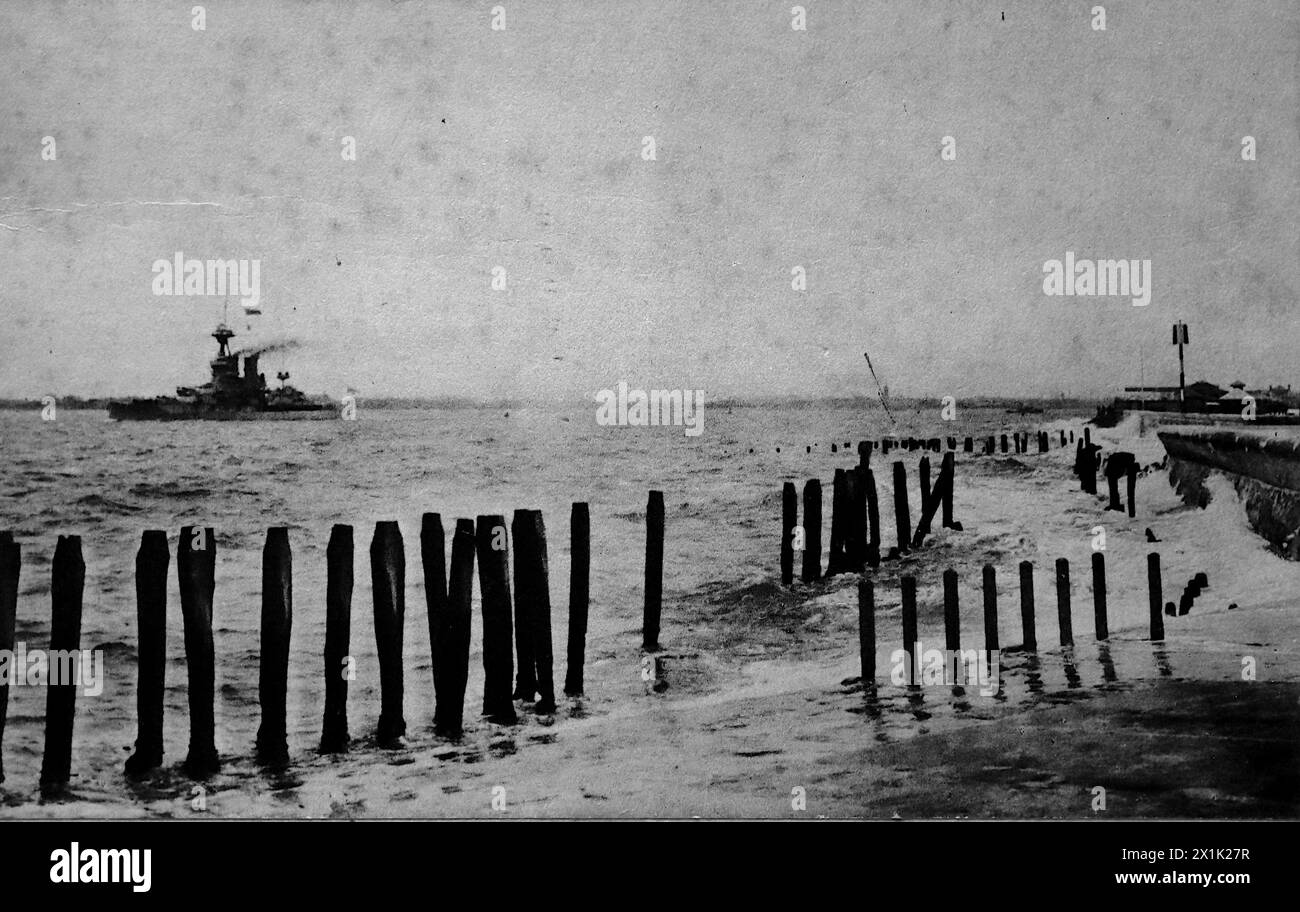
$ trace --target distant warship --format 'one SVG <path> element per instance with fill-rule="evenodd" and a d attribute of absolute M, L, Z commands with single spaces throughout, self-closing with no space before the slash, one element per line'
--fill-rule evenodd
<path fill-rule="evenodd" d="M 211 336 L 218 341 L 218 354 L 211 362 L 211 381 L 197 387 L 177 387 L 175 397 L 136 398 L 111 400 L 108 409 L 110 418 L 121 420 L 259 420 L 324 419 L 337 417 L 339 413 L 334 403 L 312 399 L 286 383 L 288 372 L 280 372 L 277 376 L 282 384 L 277 388 L 268 388 L 263 374 L 258 373 L 259 352 L 231 352 L 229 342 L 235 334 L 223 321 Z M 238 367 L 241 357 L 244 363 L 242 376 Z"/>

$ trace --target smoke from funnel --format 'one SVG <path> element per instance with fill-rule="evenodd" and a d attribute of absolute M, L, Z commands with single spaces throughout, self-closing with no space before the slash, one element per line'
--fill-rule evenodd
<path fill-rule="evenodd" d="M 300 347 L 300 343 L 295 340 L 282 340 L 267 343 L 254 348 L 242 350 L 236 353 L 246 356 L 255 356 L 270 353 L 282 352 L 296 349 Z"/>

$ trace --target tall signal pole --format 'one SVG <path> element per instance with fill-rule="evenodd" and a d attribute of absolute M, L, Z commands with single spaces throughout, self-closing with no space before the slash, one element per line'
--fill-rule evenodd
<path fill-rule="evenodd" d="M 1173 344 L 1178 345 L 1180 370 L 1179 375 L 1179 383 L 1180 401 L 1182 409 L 1186 409 L 1185 392 L 1184 347 L 1188 342 L 1188 332 L 1186 324 L 1181 320 L 1173 325 Z"/>

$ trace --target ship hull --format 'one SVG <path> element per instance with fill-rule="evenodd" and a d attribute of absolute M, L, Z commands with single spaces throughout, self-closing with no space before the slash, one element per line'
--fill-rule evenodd
<path fill-rule="evenodd" d="M 110 419 L 126 421 L 179 421 L 202 420 L 225 421 L 305 420 L 329 420 L 339 418 L 339 409 L 333 405 L 313 404 L 295 408 L 226 408 L 165 398 L 110 401 L 108 409 Z"/>

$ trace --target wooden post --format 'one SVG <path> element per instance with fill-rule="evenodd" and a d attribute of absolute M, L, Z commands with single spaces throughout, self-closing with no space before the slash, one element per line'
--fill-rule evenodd
<path fill-rule="evenodd" d="M 1126 478 L 1127 512 L 1130 518 L 1135 517 L 1136 497 L 1136 484 L 1138 476 L 1138 467 L 1136 459 L 1127 466 Z"/>
<path fill-rule="evenodd" d="M 868 538 L 865 556 L 866 564 L 872 568 L 878 567 L 880 560 L 880 544 L 881 538 L 878 497 L 877 489 L 873 471 L 868 469 L 864 472 L 863 485 L 866 501 L 867 523 L 867 532 Z"/>
<path fill-rule="evenodd" d="M 1107 593 L 1104 554 L 1099 551 L 1094 551 L 1091 557 L 1096 639 L 1102 641 L 1108 639 Z"/>
<path fill-rule="evenodd" d="M 797 492 L 793 482 L 784 482 L 782 494 L 782 533 L 780 551 L 780 564 L 782 585 L 791 587 L 793 580 L 794 558 L 793 541 L 795 528 L 797 524 Z"/>
<path fill-rule="evenodd" d="M 181 530 L 177 556 L 178 581 L 184 629 L 190 720 L 189 750 L 183 768 L 193 778 L 207 778 L 219 771 L 220 763 L 215 744 L 215 650 L 212 630 L 215 581 L 215 539 L 212 528 L 186 526 Z"/>
<path fill-rule="evenodd" d="M 1060 445 L 1063 449 L 1067 444 L 1065 430 L 1060 430 Z"/>
<path fill-rule="evenodd" d="M 922 516 L 929 512 L 930 503 L 934 495 L 930 477 L 931 471 L 929 456 L 922 456 L 918 466 L 920 501 L 920 508 Z"/>
<path fill-rule="evenodd" d="M 1008 435 L 1004 433 L 1000 438 L 1001 448 L 1001 452 L 1005 455 L 1008 451 Z"/>
<path fill-rule="evenodd" d="M 848 572 L 861 573 L 867 558 L 868 543 L 865 474 L 871 470 L 858 466 L 846 472 L 848 506 L 849 510 L 846 523 L 846 560 Z"/>
<path fill-rule="evenodd" d="M 983 581 L 982 579 L 985 636 L 985 650 L 990 653 L 1000 650 L 998 630 L 997 593 L 995 569 L 990 565 L 986 564 L 983 568 Z M 989 661 L 991 665 L 992 659 L 990 654 Z"/>
<path fill-rule="evenodd" d="M 1056 561 L 1056 578 L 1058 609 L 1058 620 L 1060 632 L 1060 643 L 1064 647 L 1073 645 L 1069 561 L 1063 557 Z"/>
<path fill-rule="evenodd" d="M 910 685 L 914 685 L 918 682 L 916 649 L 917 643 L 917 624 L 916 579 L 911 576 L 902 576 L 901 581 L 902 603 L 902 619 L 903 645 L 908 657 L 908 665 L 907 680 Z"/>
<path fill-rule="evenodd" d="M 874 684 L 876 669 L 875 614 L 873 582 L 864 578 L 859 580 L 858 593 L 861 678 L 864 688 Z"/>
<path fill-rule="evenodd" d="M 282 765 L 289 761 L 287 742 L 287 686 L 292 618 L 292 557 L 287 527 L 272 527 L 268 529 L 263 552 L 261 614 L 261 645 L 259 665 L 259 701 L 262 713 L 262 720 L 256 738 L 256 748 L 259 760 L 267 764 Z"/>
<path fill-rule="evenodd" d="M 957 572 L 951 568 L 943 572 L 944 608 L 945 640 L 946 648 L 950 655 L 950 659 L 960 651 L 960 621 L 959 610 L 958 577 Z"/>
<path fill-rule="evenodd" d="M 821 517 L 822 497 L 820 481 L 816 479 L 811 479 L 806 482 L 803 490 L 805 547 L 803 552 L 801 578 L 804 583 L 811 582 L 821 579 Z"/>
<path fill-rule="evenodd" d="M 940 478 L 940 489 L 942 500 L 942 517 L 941 524 L 943 528 L 954 528 L 953 511 L 953 503 L 955 480 L 955 456 L 951 450 L 944 455 Z"/>
<path fill-rule="evenodd" d="M 893 465 L 893 479 L 896 520 L 896 530 L 898 541 L 898 551 L 900 555 L 910 550 L 911 532 L 910 512 L 909 508 L 905 467 L 903 461 L 896 461 Z"/>
<path fill-rule="evenodd" d="M 656 652 L 660 650 L 659 640 L 662 592 L 665 517 L 663 492 L 650 490 L 647 507 L 647 528 L 645 574 L 645 598 L 643 616 L 643 649 L 647 652 Z M 805 507 L 806 518 L 810 515 Z"/>
<path fill-rule="evenodd" d="M 584 690 L 584 671 L 585 643 L 589 604 L 590 555 L 590 526 L 589 505 L 584 502 L 574 502 L 571 511 L 571 563 L 566 678 L 563 692 L 570 696 L 581 696 Z M 783 498 L 793 509 L 797 497 L 793 483 L 786 483 Z M 791 551 L 790 563 L 791 575 L 783 580 L 789 585 L 792 581 L 793 556 Z M 787 534 L 792 536 L 793 521 L 787 529 Z"/>
<path fill-rule="evenodd" d="M 434 726 L 436 735 L 457 740 L 462 735 L 465 690 L 467 685 L 471 624 L 471 607 L 476 540 L 474 522 L 466 518 L 458 518 L 452 540 L 450 573 L 448 584 L 447 610 L 442 613 L 438 627 L 434 660 L 437 671 Z"/>
<path fill-rule="evenodd" d="M 1112 463 L 1108 465 L 1105 473 L 1108 487 L 1108 503 L 1105 509 L 1109 511 L 1119 511 L 1124 510 L 1120 503 L 1119 484 L 1119 476 Z"/>
<path fill-rule="evenodd" d="M 80 651 L 81 627 L 85 568 L 79 536 L 59 536 L 52 564 L 51 600 L 52 604 L 50 645 L 51 663 L 48 671 L 45 731 L 45 747 L 40 778 L 41 793 L 46 796 L 58 794 L 68 785 L 70 774 L 77 680 L 84 665 Z M 74 655 L 75 661 L 61 661 L 55 658 L 61 653 Z"/>
<path fill-rule="evenodd" d="M 556 710 L 553 677 L 553 659 L 551 629 L 551 609 L 549 595 L 549 569 L 544 521 L 540 510 L 516 511 L 517 575 L 520 597 L 530 601 L 526 614 L 530 623 L 529 636 L 531 641 L 538 698 L 534 711 L 543 714 L 552 713 Z M 660 587 L 662 574 L 663 508 L 662 494 L 658 496 L 658 578 Z M 655 592 L 653 619 L 656 642 L 658 637 L 660 588 Z M 651 566 L 651 553 L 647 547 L 647 568 Z M 647 619 L 650 613 L 647 599 Z"/>
<path fill-rule="evenodd" d="M 535 605 L 529 587 L 529 583 L 520 570 L 530 563 L 526 552 L 528 537 L 525 527 L 531 523 L 529 511 L 525 509 L 516 509 L 512 517 L 511 534 L 516 572 L 514 576 L 514 632 L 516 651 L 514 699 L 532 703 L 536 699 L 537 687 L 536 659 L 534 653 L 530 612 Z"/>
<path fill-rule="evenodd" d="M 346 752 L 350 739 L 347 714 L 348 679 L 352 670 L 350 666 L 350 628 L 354 573 L 354 549 L 353 526 L 336 523 L 332 528 L 326 552 L 327 571 L 326 590 L 326 624 L 323 663 L 325 686 L 325 706 L 319 751 L 323 753 Z"/>
<path fill-rule="evenodd" d="M 0 649 L 11 655 L 15 645 L 17 595 L 21 563 L 21 547 L 15 543 L 11 531 L 0 531 Z M 7 677 L 0 681 L 0 783 L 4 783 L 3 750 L 3 738 L 7 715 L 8 695 Z"/>
<path fill-rule="evenodd" d="M 513 661 L 512 614 L 505 519 L 500 515 L 479 515 L 476 524 L 476 546 L 482 609 L 482 630 L 484 681 L 483 714 L 489 721 L 499 724 L 514 724 L 517 720 L 512 695 L 514 672 Z"/>
<path fill-rule="evenodd" d="M 438 661 L 439 651 L 437 641 L 442 615 L 447 611 L 447 573 L 445 533 L 440 514 L 435 512 L 427 512 L 422 515 L 420 538 L 421 562 L 426 601 L 426 613 L 430 647 L 432 676 L 436 695 L 440 671 Z"/>
<path fill-rule="evenodd" d="M 407 730 L 404 717 L 403 644 L 405 603 L 405 566 L 403 540 L 396 521 L 379 521 L 376 525 L 370 548 L 372 579 L 374 625 L 380 674 L 381 711 L 376 734 L 377 742 L 381 745 L 396 746 Z"/>
<path fill-rule="evenodd" d="M 161 765 L 164 751 L 163 728 L 166 652 L 166 616 L 167 576 L 171 559 L 165 531 L 149 530 L 143 533 L 135 564 L 137 617 L 138 660 L 136 697 L 138 724 L 134 754 L 126 761 L 125 772 L 132 777 L 142 776 Z M 3 643 L 3 630 L 0 630 L 0 648 L 6 648 Z"/>
<path fill-rule="evenodd" d="M 1032 562 L 1026 560 L 1019 563 L 1020 585 L 1020 598 L 1022 619 L 1023 641 L 1024 648 L 1031 652 L 1036 652 L 1035 598 L 1033 577 L 1034 569 Z"/>
<path fill-rule="evenodd" d="M 1161 563 L 1159 554 L 1153 552 L 1148 554 L 1149 617 L 1150 621 L 1150 640 L 1159 641 L 1165 639 L 1163 619 L 1161 612 L 1163 602 L 1162 587 Z"/>
<path fill-rule="evenodd" d="M 846 473 L 841 467 L 834 470 L 832 494 L 832 514 L 830 538 L 826 574 L 827 578 L 846 570 L 845 539 L 845 529 L 850 508 Z"/>

